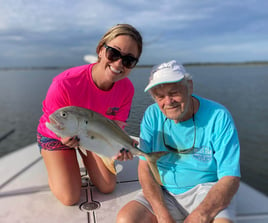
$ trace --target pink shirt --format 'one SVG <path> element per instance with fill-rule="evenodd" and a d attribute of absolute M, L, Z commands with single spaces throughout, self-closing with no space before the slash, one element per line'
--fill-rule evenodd
<path fill-rule="evenodd" d="M 70 106 L 77 106 L 87 108 L 99 113 L 110 119 L 126 122 L 130 112 L 132 100 L 134 95 L 134 89 L 133 85 L 129 79 L 125 78 L 114 83 L 113 87 L 108 91 L 104 91 L 98 88 L 93 81 L 91 72 L 94 64 L 90 64 L 77 67 L 71 68 L 63 72 L 54 78 L 53 81 L 48 90 L 47 95 L 43 103 L 43 114 L 40 119 L 37 131 L 41 134 L 47 137 L 59 139 L 56 135 L 47 128 L 46 129 L 45 123 L 49 121 L 48 116 L 61 107 Z"/>

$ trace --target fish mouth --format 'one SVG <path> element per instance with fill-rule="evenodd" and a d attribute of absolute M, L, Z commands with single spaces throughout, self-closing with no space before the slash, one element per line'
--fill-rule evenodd
<path fill-rule="evenodd" d="M 48 125 L 52 126 L 54 128 L 59 130 L 63 130 L 64 128 L 62 123 L 61 123 L 51 116 L 50 118 L 49 116 L 49 120 Z"/>

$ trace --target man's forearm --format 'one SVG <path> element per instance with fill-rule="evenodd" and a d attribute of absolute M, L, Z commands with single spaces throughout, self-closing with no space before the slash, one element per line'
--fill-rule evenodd
<path fill-rule="evenodd" d="M 140 161 L 139 166 L 138 172 L 139 174 L 139 178 L 143 191 L 145 197 L 148 201 L 152 207 L 153 210 L 158 220 L 158 222 L 175 222 L 172 218 L 165 204 L 162 190 L 160 186 L 154 179 L 146 161 Z"/>

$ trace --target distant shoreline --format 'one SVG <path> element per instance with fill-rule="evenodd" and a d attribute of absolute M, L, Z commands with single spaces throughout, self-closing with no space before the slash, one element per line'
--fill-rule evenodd
<path fill-rule="evenodd" d="M 230 66 L 249 65 L 268 65 L 268 61 L 252 61 L 250 62 L 197 62 L 187 63 L 183 63 L 184 66 Z M 54 69 L 67 69 L 75 66 L 30 66 L 28 67 L 0 67 L 0 71 L 17 70 L 36 70 L 45 69 L 49 70 Z M 149 68 L 154 66 L 155 65 L 151 65 L 147 64 L 149 65 L 138 65 L 135 67 L 140 68 Z M 78 66 L 80 65 L 75 65 Z"/>
<path fill-rule="evenodd" d="M 268 61 L 252 61 L 250 62 L 197 62 L 187 63 L 183 63 L 184 66 L 232 66 L 249 65 L 268 65 Z M 151 67 L 155 65 L 153 65 L 137 65 L 137 67 Z"/>

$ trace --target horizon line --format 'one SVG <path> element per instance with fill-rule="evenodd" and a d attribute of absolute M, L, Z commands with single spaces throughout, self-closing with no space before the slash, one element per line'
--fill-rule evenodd
<path fill-rule="evenodd" d="M 226 65 L 268 65 L 268 61 L 247 61 L 245 62 L 190 62 L 182 63 L 184 67 L 185 66 L 207 66 Z M 68 66 L 56 66 L 50 65 L 52 66 L 47 65 L 49 66 L 28 66 L 10 67 L 0 67 L 0 70 L 22 70 L 41 69 L 54 69 L 69 68 L 77 66 L 81 66 L 80 65 Z M 156 64 L 139 64 L 135 67 L 152 67 Z"/>

